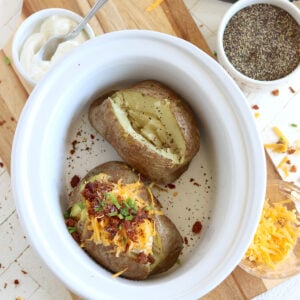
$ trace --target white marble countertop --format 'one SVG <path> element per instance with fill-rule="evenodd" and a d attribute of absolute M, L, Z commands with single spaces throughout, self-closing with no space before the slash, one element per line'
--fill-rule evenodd
<path fill-rule="evenodd" d="M 66 288 L 56 279 L 30 247 L 20 226 L 12 197 L 9 174 L 1 162 L 0 157 L 0 243 L 1 247 L 0 256 L 0 299 L 11 300 L 17 299 L 40 300 L 72 300 L 71 296 Z M 243 90 L 251 108 L 255 104 L 259 109 L 253 110 L 253 114 L 260 114 L 255 118 L 264 143 L 274 142 L 275 137 L 272 131 L 273 126 L 279 126 L 284 132 L 291 142 L 300 140 L 300 77 L 297 82 L 293 82 L 279 89 L 279 95 L 275 96 L 267 89 L 254 92 Z M 213 52 L 216 52 L 216 36 L 219 23 L 223 15 L 231 4 L 217 0 L 184 0 L 188 8 Z M 255 300 L 300 299 L 300 275 L 291 278 L 265 293 L 255 298 Z M 287 180 L 291 180 L 300 185 L 300 156 L 296 156 L 293 161 L 298 167 L 298 171 L 290 174 Z M 283 157 L 270 153 L 276 165 Z M 292 123 L 297 124 L 296 128 L 291 126 Z M 300 0 L 296 5 L 300 6 Z"/>

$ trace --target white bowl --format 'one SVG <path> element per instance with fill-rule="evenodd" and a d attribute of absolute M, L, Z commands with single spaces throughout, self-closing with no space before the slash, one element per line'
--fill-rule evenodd
<path fill-rule="evenodd" d="M 20 61 L 20 54 L 24 43 L 29 36 L 38 31 L 41 25 L 48 17 L 56 15 L 61 16 L 65 16 L 72 19 L 78 23 L 83 19 L 81 16 L 74 12 L 66 9 L 58 8 L 50 8 L 38 11 L 31 15 L 22 22 L 15 34 L 13 39 L 12 46 L 12 54 L 13 62 L 15 66 L 17 71 L 22 77 L 29 86 L 33 87 L 37 84 L 37 80 L 32 79 L 30 75 L 24 68 Z M 96 36 L 88 23 L 84 28 L 90 40 Z"/>
<path fill-rule="evenodd" d="M 90 299 L 118 299 L 127 295 L 132 299 L 196 299 L 209 292 L 225 279 L 238 264 L 249 245 L 255 232 L 263 205 L 265 192 L 265 156 L 252 114 L 239 88 L 218 63 L 196 47 L 184 40 L 157 32 L 131 30 L 110 33 L 89 41 L 76 49 L 60 64 L 56 65 L 38 84 L 28 99 L 19 121 L 14 140 L 12 155 L 12 187 L 18 213 L 31 244 L 54 273 L 71 289 L 80 296 Z M 69 234 L 64 223 L 63 214 L 66 208 L 70 177 L 75 174 L 81 177 L 90 169 L 100 163 L 118 158 L 116 152 L 94 132 L 87 120 L 86 113 L 90 104 L 98 95 L 119 87 L 147 79 L 155 79 L 168 85 L 187 100 L 198 118 L 201 132 L 201 148 L 188 170 L 175 184 L 176 189 L 160 195 L 160 199 L 166 212 L 189 242 L 185 247 L 180 265 L 168 272 L 143 281 L 132 281 L 121 278 L 112 278 L 110 273 L 94 262 L 76 243 Z M 199 236 L 192 233 L 191 228 L 195 220 L 203 221 L 203 229 Z M 74 139 L 78 139 L 75 156 L 69 153 Z"/>
<path fill-rule="evenodd" d="M 266 87 L 277 88 L 283 85 L 291 82 L 298 79 L 300 75 L 300 63 L 297 68 L 285 77 L 275 80 L 268 81 L 256 80 L 247 76 L 240 72 L 232 65 L 227 56 L 224 50 L 223 43 L 223 37 L 225 29 L 228 23 L 233 16 L 242 9 L 249 6 L 262 3 L 266 4 L 270 4 L 279 7 L 289 13 L 296 21 L 300 26 L 300 10 L 293 4 L 288 1 L 276 0 L 239 0 L 228 9 L 223 17 L 221 21 L 218 29 L 217 42 L 217 50 L 218 60 L 221 64 L 236 81 L 240 86 L 241 88 L 258 89 Z"/>

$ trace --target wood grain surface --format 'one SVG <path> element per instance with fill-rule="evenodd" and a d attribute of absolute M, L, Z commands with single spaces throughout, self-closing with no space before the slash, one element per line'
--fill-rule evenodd
<path fill-rule="evenodd" d="M 145 29 L 159 31 L 180 37 L 194 44 L 211 56 L 213 56 L 207 44 L 184 4 L 182 0 L 165 0 L 161 5 L 151 12 L 146 12 L 146 8 L 152 3 L 152 0 L 109 0 L 104 6 L 90 22 L 90 24 L 94 30 L 96 35 L 100 35 L 107 32 L 125 29 Z M 11 45 L 9 42 L 0 54 L 0 156 L 9 170 L 10 166 L 11 152 L 14 133 L 19 116 L 31 90 L 17 75 L 12 64 L 5 63 L 5 57 L 11 57 Z M 202 299 L 231 299 L 250 299 L 260 294 L 269 288 L 275 283 L 270 283 L 254 277 L 248 274 L 238 267 L 237 267 L 226 280 L 225 280 L 215 289 Z M 88 0 L 80 0 L 76 1 L 64 0 L 50 0 L 46 1 L 32 0 L 24 0 L 24 4 L 22 16 L 22 20 L 39 10 L 52 7 L 60 7 L 69 9 L 82 15 L 86 14 L 94 3 L 94 1 Z M 279 177 L 279 176 L 269 157 L 267 157 L 268 167 L 268 178 Z M 77 296 L 73 295 L 73 299 L 79 299 Z"/>

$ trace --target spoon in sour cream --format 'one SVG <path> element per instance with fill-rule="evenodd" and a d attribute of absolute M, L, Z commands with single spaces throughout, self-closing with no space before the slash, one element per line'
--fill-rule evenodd
<path fill-rule="evenodd" d="M 83 29 L 88 22 L 94 15 L 107 1 L 108 0 L 98 0 L 91 9 L 89 13 L 86 16 L 70 33 L 63 35 L 59 35 L 51 37 L 40 49 L 36 54 L 36 59 L 39 60 L 50 60 L 56 51 L 57 47 L 62 43 L 69 40 L 74 39 Z"/>

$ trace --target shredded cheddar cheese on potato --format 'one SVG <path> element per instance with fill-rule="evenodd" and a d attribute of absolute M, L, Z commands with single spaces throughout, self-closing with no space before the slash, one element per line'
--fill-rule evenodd
<path fill-rule="evenodd" d="M 255 235 L 252 243 L 245 254 L 245 258 L 259 265 L 266 265 L 272 269 L 276 269 L 279 263 L 283 262 L 289 255 L 296 243 L 300 230 L 300 221 L 299 217 L 296 213 L 296 210 L 288 210 L 284 204 L 292 201 L 288 199 L 271 205 L 268 200 L 266 200 L 258 228 Z"/>
<path fill-rule="evenodd" d="M 137 254 L 142 252 L 146 255 L 152 254 L 152 247 L 155 234 L 156 236 L 155 223 L 151 218 L 145 218 L 135 225 L 136 238 L 132 239 L 128 237 L 124 226 L 120 226 L 116 234 L 112 239 L 110 232 L 105 229 L 109 226 L 109 217 L 105 216 L 96 216 L 88 216 L 87 221 L 87 229 L 91 231 L 93 235 L 88 239 L 96 244 L 101 244 L 105 246 L 115 246 L 116 256 L 119 257 L 121 253 L 129 251 Z M 122 202 L 130 200 L 132 201 L 132 205 L 136 207 L 136 211 L 139 209 L 143 209 L 147 208 L 149 215 L 154 214 L 164 214 L 159 210 L 154 208 L 154 199 L 151 191 L 148 187 L 144 190 L 150 197 L 151 200 L 150 205 L 142 198 L 141 189 L 145 187 L 143 183 L 139 181 L 124 185 L 120 179 L 113 187 L 110 194 L 114 195 L 117 207 L 120 205 L 120 212 L 122 208 Z M 86 200 L 85 206 L 89 207 L 89 202 Z"/>

